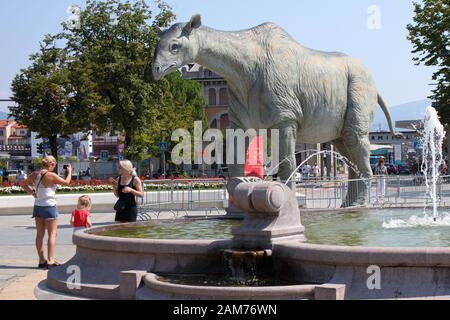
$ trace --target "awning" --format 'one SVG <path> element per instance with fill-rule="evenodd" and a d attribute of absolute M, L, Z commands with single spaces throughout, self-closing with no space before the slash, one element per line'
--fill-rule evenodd
<path fill-rule="evenodd" d="M 393 150 L 393 146 L 391 145 L 371 145 L 370 147 L 370 151 L 376 151 L 389 149 L 387 150 Z"/>

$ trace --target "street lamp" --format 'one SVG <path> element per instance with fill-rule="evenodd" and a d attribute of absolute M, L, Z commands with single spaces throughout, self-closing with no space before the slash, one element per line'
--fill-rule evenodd
<path fill-rule="evenodd" d="M 160 143 L 161 161 L 161 167 L 162 175 L 165 180 L 166 176 L 166 165 L 165 152 L 167 151 L 166 148 L 166 144 L 163 140 L 163 136 L 166 131 L 164 130 L 160 130 Z"/>

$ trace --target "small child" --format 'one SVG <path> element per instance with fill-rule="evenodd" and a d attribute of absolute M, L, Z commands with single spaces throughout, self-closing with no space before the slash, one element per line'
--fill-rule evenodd
<path fill-rule="evenodd" d="M 71 221 L 71 225 L 75 228 L 74 232 L 75 231 L 82 228 L 88 228 L 92 227 L 89 210 L 91 209 L 92 201 L 90 197 L 86 195 L 79 197 L 77 207 L 72 213 Z"/>

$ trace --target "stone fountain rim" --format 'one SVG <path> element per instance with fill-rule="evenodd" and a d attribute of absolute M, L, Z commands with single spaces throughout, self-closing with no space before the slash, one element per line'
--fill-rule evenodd
<path fill-rule="evenodd" d="M 426 267 L 445 267 L 450 266 L 450 247 L 383 247 L 339 246 L 307 243 L 295 241 L 287 241 L 274 244 L 274 257 L 278 256 L 287 259 L 308 262 L 317 262 L 329 265 L 368 265 L 393 266 Z M 73 236 L 74 244 L 84 249 L 122 253 L 147 254 L 202 254 L 216 250 L 232 248 L 233 243 L 231 239 L 190 240 L 148 239 L 119 238 L 94 235 L 85 233 L 106 228 L 98 227 L 87 230 L 77 231 Z"/>
<path fill-rule="evenodd" d="M 257 295 L 261 298 L 266 297 L 273 297 L 277 292 L 281 297 L 294 294 L 307 295 L 313 295 L 315 289 L 319 284 L 276 286 L 247 287 L 211 286 L 197 286 L 191 285 L 175 284 L 168 282 L 163 282 L 158 279 L 159 275 L 155 273 L 147 273 L 144 278 L 144 282 L 147 288 L 153 288 L 157 290 L 173 294 L 183 294 L 188 295 L 217 297 L 218 294 L 221 297 L 237 297 L 245 298 L 242 296 L 252 296 Z"/>
<path fill-rule="evenodd" d="M 280 244 L 275 244 L 273 251 L 275 256 L 285 259 L 295 260 L 305 262 L 322 263 L 328 265 L 340 265 L 363 266 L 367 267 L 371 265 L 395 267 L 450 267 L 450 247 L 386 247 L 338 246 L 317 244 L 301 243 L 286 243 Z"/>
<path fill-rule="evenodd" d="M 152 221 L 129 223 L 117 225 L 101 226 L 83 230 L 79 230 L 74 233 L 72 239 L 74 244 L 78 247 L 95 250 L 104 251 L 110 251 L 141 254 L 150 253 L 187 254 L 204 253 L 205 251 L 226 248 L 231 245 L 231 239 L 190 240 L 182 239 L 155 239 L 125 238 L 95 235 L 90 233 L 107 229 L 126 227 L 131 227 L 135 225 L 151 224 L 156 222 L 161 223 L 174 220 L 172 219 L 162 219 L 157 221 Z M 204 220 L 204 218 L 200 219 L 194 218 L 190 220 Z"/>

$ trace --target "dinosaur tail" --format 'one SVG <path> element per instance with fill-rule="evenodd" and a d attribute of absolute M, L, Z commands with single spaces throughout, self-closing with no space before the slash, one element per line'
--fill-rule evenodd
<path fill-rule="evenodd" d="M 391 133 L 395 136 L 401 136 L 401 134 L 395 131 L 394 128 L 391 117 L 390 113 L 385 103 L 380 94 L 378 94 L 378 103 L 383 111 L 387 120 Z"/>

